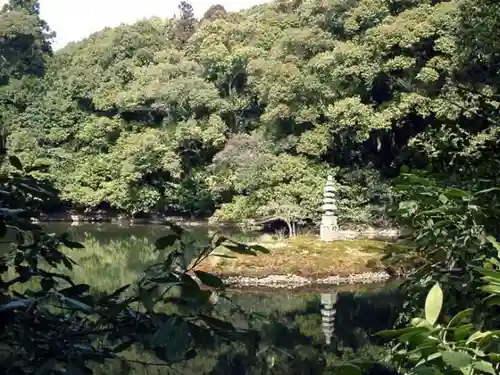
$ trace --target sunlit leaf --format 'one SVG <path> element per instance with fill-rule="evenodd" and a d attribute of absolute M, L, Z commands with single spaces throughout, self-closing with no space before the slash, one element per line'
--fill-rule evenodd
<path fill-rule="evenodd" d="M 431 289 L 428 294 L 425 303 L 425 317 L 428 322 L 433 325 L 437 320 L 440 314 L 442 308 L 443 302 L 443 294 L 439 283 L 436 283 Z"/>
<path fill-rule="evenodd" d="M 450 366 L 456 369 L 460 369 L 465 367 L 471 364 L 473 360 L 471 356 L 468 354 L 464 352 L 444 351 L 442 354 L 442 358 L 445 363 Z"/>
<path fill-rule="evenodd" d="M 477 370 L 482 372 L 487 373 L 494 375 L 496 375 L 496 372 L 492 364 L 491 363 L 486 361 L 480 360 L 481 361 L 477 361 L 473 362 L 472 367 Z"/>
<path fill-rule="evenodd" d="M 461 189 L 455 188 L 450 188 L 446 190 L 445 190 L 444 194 L 449 198 L 455 198 L 470 199 L 471 197 L 470 193 L 467 192 Z"/>

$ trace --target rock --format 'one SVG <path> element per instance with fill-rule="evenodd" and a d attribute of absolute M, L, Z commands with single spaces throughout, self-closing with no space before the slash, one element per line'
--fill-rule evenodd
<path fill-rule="evenodd" d="M 361 283 L 365 284 L 379 282 L 387 280 L 392 276 L 385 272 L 368 272 L 366 273 L 350 275 L 346 277 L 342 277 L 337 275 L 329 276 L 325 278 L 315 279 L 307 278 L 295 275 L 271 275 L 261 278 L 238 276 L 229 277 L 224 280 L 226 284 L 230 284 L 234 286 L 247 287 L 289 288 L 290 289 L 312 285 L 333 285 Z"/>

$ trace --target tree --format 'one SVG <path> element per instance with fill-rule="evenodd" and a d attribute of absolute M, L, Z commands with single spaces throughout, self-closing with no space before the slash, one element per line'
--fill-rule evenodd
<path fill-rule="evenodd" d="M 177 23 L 176 38 L 179 42 L 181 46 L 185 44 L 195 31 L 197 23 L 194 13 L 193 6 L 189 2 L 185 1 L 181 1 L 178 7 L 180 12 L 180 17 Z"/>
<path fill-rule="evenodd" d="M 204 14 L 200 22 L 207 21 L 213 21 L 220 18 L 224 18 L 227 14 L 226 10 L 223 5 L 218 4 L 216 4 L 209 7 L 209 8 Z"/>
<path fill-rule="evenodd" d="M 0 65 L 0 76 L 1 82 L 6 83 L 12 78 L 17 79 L 25 75 L 41 76 L 44 72 L 45 62 L 45 55 L 52 52 L 50 44 L 51 38 L 55 35 L 50 30 L 46 22 L 39 17 L 39 2 L 34 0 L 24 1 L 18 1 L 12 0 L 4 6 L 0 12 L 0 45 L 2 56 L 2 62 Z"/>

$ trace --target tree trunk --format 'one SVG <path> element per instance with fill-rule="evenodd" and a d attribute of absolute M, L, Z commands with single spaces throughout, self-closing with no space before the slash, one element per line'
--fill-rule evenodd
<path fill-rule="evenodd" d="M 292 222 L 291 222 L 287 220 L 285 220 L 286 223 L 288 227 L 289 231 L 289 236 L 291 239 L 294 235 L 293 234 L 293 229 Z"/>

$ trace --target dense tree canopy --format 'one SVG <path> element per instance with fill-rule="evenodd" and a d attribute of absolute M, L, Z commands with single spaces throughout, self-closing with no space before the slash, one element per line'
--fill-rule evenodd
<path fill-rule="evenodd" d="M 499 58 L 494 45 L 486 42 L 497 30 L 494 17 L 477 32 L 470 31 L 489 1 L 453 1 L 408 0 L 306 1 L 266 3 L 238 13 L 229 13 L 219 4 L 210 8 L 200 22 L 194 19 L 192 6 L 186 2 L 179 4 L 180 16 L 172 19 L 155 18 L 103 30 L 48 57 L 47 27 L 38 17 L 38 8 L 30 2 L 13 2 L 4 9 L 2 27 L 26 27 L 27 23 L 38 25 L 25 38 L 36 38 L 35 47 L 30 48 L 32 66 L 25 66 L 21 58 L 14 71 L 1 74 L 15 77 L 2 89 L 3 125 L 9 132 L 9 146 L 28 168 L 38 168 L 37 176 L 53 183 L 70 205 L 91 208 L 104 205 L 131 213 L 154 211 L 209 216 L 222 221 L 276 215 L 274 206 L 296 207 L 291 214 L 297 219 L 317 219 L 322 189 L 327 173 L 334 173 L 339 183 L 341 216 L 346 222 L 371 223 L 387 219 L 383 207 L 393 199 L 389 180 L 399 174 L 402 166 L 425 168 L 449 175 L 478 173 L 472 166 L 488 161 L 481 173 L 490 174 L 498 129 L 491 113 L 496 109 L 497 71 L 491 68 Z M 44 80 L 17 79 L 16 70 L 24 72 L 40 67 L 42 60 L 47 71 Z M 13 41 L 3 29 L 2 46 L 7 50 Z"/>

